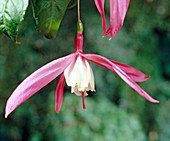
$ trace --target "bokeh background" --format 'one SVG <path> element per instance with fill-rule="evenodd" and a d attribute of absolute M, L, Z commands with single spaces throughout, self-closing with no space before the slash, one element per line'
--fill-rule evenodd
<path fill-rule="evenodd" d="M 6 119 L 4 117 L 4 110 L 7 99 L 19 83 L 30 74 L 45 64 L 55 59 L 66 55 L 70 53 L 74 52 L 74 37 L 76 33 L 76 22 L 77 18 L 76 11 L 76 7 L 68 10 L 63 20 L 57 35 L 56 39 L 49 40 L 36 31 L 30 5 L 21 28 L 17 39 L 22 43 L 17 45 L 4 35 L 0 33 L 0 141 L 93 141 L 169 141 L 170 137 L 170 31 L 170 17 L 169 0 L 131 0 L 124 25 L 118 34 L 109 42 L 109 37 L 102 38 L 102 33 L 101 18 L 95 6 L 94 1 L 90 0 L 81 0 L 81 15 L 84 26 L 84 52 L 89 53 L 94 53 L 99 54 L 116 61 L 130 65 L 143 72 L 147 75 L 151 76 L 148 81 L 138 84 L 153 97 L 159 100 L 159 104 L 150 103 L 131 88 L 115 74 L 108 70 L 91 63 L 92 68 L 94 73 L 96 92 L 89 92 L 89 96 L 86 99 L 86 110 L 82 110 L 82 102 L 80 97 L 70 93 L 70 88 L 65 85 L 64 99 L 60 114 L 55 114 L 55 91 L 59 77 L 57 78 L 21 105 Z M 109 2 L 106 0 L 106 13 L 107 23 L 109 23 Z"/>

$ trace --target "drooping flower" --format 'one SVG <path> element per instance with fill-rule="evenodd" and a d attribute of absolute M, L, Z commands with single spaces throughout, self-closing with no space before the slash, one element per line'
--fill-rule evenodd
<path fill-rule="evenodd" d="M 129 4 L 130 0 L 110 0 L 110 25 L 108 29 L 107 30 L 106 32 L 106 24 L 104 8 L 105 0 L 95 0 L 95 3 L 98 10 L 101 15 L 102 19 L 103 35 L 104 36 L 108 35 L 109 34 L 111 35 L 110 39 L 112 38 L 118 33 L 122 26 L 125 18 L 126 14 Z"/>
<path fill-rule="evenodd" d="M 76 60 L 76 62 L 72 62 L 65 70 L 64 73 L 64 77 L 65 75 L 67 85 L 71 87 L 71 91 L 73 94 L 73 91 L 76 95 L 81 96 L 82 94 L 83 91 L 85 96 L 89 95 L 85 92 L 91 90 L 91 91 L 95 91 L 94 88 L 94 78 L 92 70 L 87 60 L 83 58 L 80 56 L 78 56 Z"/>
<path fill-rule="evenodd" d="M 45 65 L 33 73 L 29 76 L 17 87 L 9 98 L 6 105 L 5 114 L 5 118 L 16 108 L 22 103 L 33 95 L 50 82 L 55 79 L 58 75 L 62 74 L 59 80 L 56 90 L 56 112 L 59 113 L 62 104 L 65 81 L 66 81 L 67 85 L 71 87 L 71 92 L 79 96 L 82 96 L 83 104 L 83 109 L 85 109 L 85 103 L 84 96 L 87 96 L 87 91 L 95 91 L 94 84 L 94 78 L 92 70 L 88 62 L 89 61 L 108 69 L 112 71 L 118 75 L 131 87 L 138 92 L 138 93 L 151 102 L 158 103 L 158 101 L 154 99 L 150 96 L 134 82 L 141 82 L 147 80 L 149 76 L 147 76 L 141 72 L 130 66 L 113 61 L 106 58 L 102 56 L 95 54 L 87 54 L 83 53 L 83 37 L 82 32 L 77 32 L 75 39 L 75 53 L 66 56 L 55 60 Z"/>

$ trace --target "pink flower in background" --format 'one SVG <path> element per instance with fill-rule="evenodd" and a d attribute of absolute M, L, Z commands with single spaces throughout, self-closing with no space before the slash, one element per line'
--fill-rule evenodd
<path fill-rule="evenodd" d="M 105 36 L 109 34 L 111 35 L 110 39 L 112 38 L 118 33 L 122 26 L 124 21 L 125 17 L 128 7 L 130 0 L 110 0 L 110 25 L 108 29 L 107 30 L 106 32 L 106 22 L 105 17 L 104 6 L 105 0 L 95 0 L 95 3 L 98 10 L 102 17 L 103 36 Z"/>
<path fill-rule="evenodd" d="M 145 0 L 148 2 L 153 2 L 153 0 Z"/>
<path fill-rule="evenodd" d="M 62 104 L 63 98 L 63 94 L 65 82 L 66 80 L 67 85 L 71 87 L 71 92 L 79 96 L 82 96 L 83 104 L 83 109 L 85 109 L 85 103 L 84 96 L 88 96 L 87 91 L 95 91 L 94 84 L 94 78 L 92 70 L 88 62 L 89 61 L 108 69 L 112 71 L 118 75 L 131 87 L 138 92 L 138 93 L 151 102 L 158 103 L 158 101 L 154 99 L 150 96 L 134 82 L 141 82 L 147 80 L 148 76 L 145 75 L 141 72 L 130 66 L 113 61 L 106 58 L 102 56 L 95 54 L 84 54 L 82 48 L 83 50 L 83 36 L 81 32 L 78 32 L 75 39 L 75 53 L 66 56 L 55 60 L 45 65 L 33 73 L 24 80 L 15 90 L 9 98 L 6 105 L 5 114 L 5 118 L 16 108 L 22 103 L 29 98 L 34 94 L 53 80 L 62 73 L 57 86 L 56 91 L 56 112 L 59 113 Z"/>

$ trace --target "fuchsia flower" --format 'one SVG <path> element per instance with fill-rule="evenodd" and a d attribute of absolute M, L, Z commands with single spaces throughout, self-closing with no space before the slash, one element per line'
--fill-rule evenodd
<path fill-rule="evenodd" d="M 95 91 L 94 84 L 94 78 L 92 70 L 88 62 L 89 61 L 108 69 L 112 71 L 118 75 L 131 87 L 138 92 L 138 93 L 151 102 L 158 103 L 158 101 L 154 99 L 150 96 L 134 82 L 140 82 L 144 81 L 149 78 L 141 72 L 130 66 L 113 61 L 106 58 L 102 56 L 95 54 L 84 54 L 82 48 L 83 50 L 83 36 L 81 32 L 78 32 L 75 39 L 75 53 L 66 56 L 55 60 L 47 64 L 36 71 L 29 76 L 17 87 L 8 100 L 6 106 L 5 117 L 7 117 L 13 110 L 30 97 L 62 73 L 56 89 L 56 112 L 59 113 L 62 104 L 63 98 L 63 94 L 65 82 L 66 80 L 67 85 L 71 87 L 71 92 L 79 96 L 82 96 L 83 104 L 83 109 L 85 109 L 85 103 L 84 96 L 88 96 L 86 91 Z"/>
<path fill-rule="evenodd" d="M 110 25 L 108 29 L 107 30 L 106 32 L 106 23 L 105 19 L 104 6 L 105 0 L 95 0 L 95 3 L 98 10 L 102 17 L 103 36 L 105 36 L 109 34 L 111 35 L 110 39 L 112 38 L 118 33 L 122 26 L 124 21 L 125 17 L 128 7 L 130 0 L 110 0 Z"/>

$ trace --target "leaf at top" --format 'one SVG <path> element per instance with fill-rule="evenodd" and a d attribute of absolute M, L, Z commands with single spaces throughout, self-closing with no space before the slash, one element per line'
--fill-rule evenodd
<path fill-rule="evenodd" d="M 36 27 L 39 32 L 43 33 L 46 37 L 50 39 L 51 38 L 55 38 L 59 27 L 66 10 L 68 5 L 70 1 L 71 0 L 32 0 L 33 12 L 36 23 Z"/>
<path fill-rule="evenodd" d="M 17 39 L 17 34 L 22 21 L 24 20 L 25 13 L 29 3 L 29 0 L 0 0 L 0 31 L 4 33 L 8 36 L 13 40 L 16 41 Z"/>
<path fill-rule="evenodd" d="M 77 0 L 71 0 L 68 6 L 68 8 L 72 8 L 77 5 Z"/>

